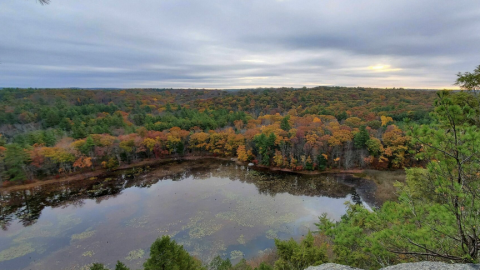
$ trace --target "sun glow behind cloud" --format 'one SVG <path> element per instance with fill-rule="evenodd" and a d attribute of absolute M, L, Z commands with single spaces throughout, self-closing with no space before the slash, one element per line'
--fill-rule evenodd
<path fill-rule="evenodd" d="M 393 68 L 389 65 L 376 65 L 374 66 L 369 66 L 368 69 L 369 69 L 376 72 L 387 72 L 399 71 L 403 70 L 400 68 Z"/>

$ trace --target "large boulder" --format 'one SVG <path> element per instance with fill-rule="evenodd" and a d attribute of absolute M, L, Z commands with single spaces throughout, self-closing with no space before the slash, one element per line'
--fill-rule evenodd
<path fill-rule="evenodd" d="M 353 268 L 348 266 L 337 264 L 331 263 L 327 263 L 317 266 L 312 266 L 306 269 L 307 270 L 362 270 L 358 268 Z"/>
<path fill-rule="evenodd" d="M 423 261 L 425 262 L 411 263 L 407 263 L 390 266 L 381 269 L 384 270 L 411 270 L 409 269 L 418 270 L 480 270 L 480 264 L 450 264 L 439 262 L 433 262 Z"/>
<path fill-rule="evenodd" d="M 426 262 L 411 263 L 407 263 L 390 266 L 380 269 L 381 270 L 480 270 L 480 264 L 450 264 L 439 262 L 432 262 L 424 261 Z M 351 267 L 332 263 L 326 263 L 328 264 L 323 264 L 319 266 L 311 266 L 305 270 L 362 270 L 360 269 Z"/>

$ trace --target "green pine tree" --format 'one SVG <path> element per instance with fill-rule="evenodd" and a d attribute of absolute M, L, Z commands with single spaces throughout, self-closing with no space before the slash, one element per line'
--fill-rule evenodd
<path fill-rule="evenodd" d="M 89 156 L 93 150 L 95 146 L 95 143 L 92 137 L 90 136 L 88 136 L 84 144 L 80 147 L 80 151 L 85 155 Z"/>
<path fill-rule="evenodd" d="M 27 179 L 27 176 L 25 170 L 25 165 L 29 162 L 30 158 L 29 154 L 20 146 L 17 144 L 10 144 L 6 146 L 4 164 L 6 169 L 4 173 L 5 178 L 11 181 L 23 181 Z"/>
<path fill-rule="evenodd" d="M 110 270 L 103 265 L 104 264 L 98 263 L 94 263 L 90 268 L 90 270 Z"/>
<path fill-rule="evenodd" d="M 201 263 L 192 257 L 182 246 L 177 244 L 174 240 L 171 240 L 169 236 L 165 236 L 156 240 L 152 245 L 150 249 L 150 257 L 144 264 L 144 270 L 156 270 L 160 269 L 177 270 L 195 270 L 204 269 L 201 265 Z"/>
<path fill-rule="evenodd" d="M 232 267 L 231 261 L 228 258 L 224 260 L 219 256 L 216 256 L 210 263 L 208 266 L 208 270 L 230 270 Z"/>
<path fill-rule="evenodd" d="M 115 267 L 115 270 L 130 270 L 125 264 L 119 261 L 117 261 L 117 263 Z"/>
<path fill-rule="evenodd" d="M 275 238 L 275 243 L 277 250 L 278 256 L 280 257 L 275 263 L 275 269 L 293 270 L 297 270 L 304 269 L 310 266 L 314 266 L 322 264 L 328 261 L 326 254 L 326 247 L 324 246 L 319 247 L 314 244 L 314 237 L 310 231 L 305 238 L 299 243 L 292 239 L 284 241 Z"/>
<path fill-rule="evenodd" d="M 288 115 L 284 117 L 281 121 L 280 125 L 281 129 L 285 130 L 283 131 L 288 131 L 292 128 L 291 127 L 289 123 L 290 115 Z"/>
<path fill-rule="evenodd" d="M 359 129 L 359 132 L 355 134 L 354 139 L 354 141 L 355 147 L 360 148 L 365 148 L 366 146 L 367 141 L 370 139 L 370 136 L 365 126 L 361 126 Z"/>
<path fill-rule="evenodd" d="M 255 268 L 255 270 L 274 270 L 274 268 L 273 267 L 266 264 L 267 263 L 262 262 L 259 266 L 260 267 Z"/>
<path fill-rule="evenodd" d="M 322 171 L 323 171 L 327 169 L 327 159 L 325 159 L 325 157 L 321 154 L 320 153 L 317 157 L 317 165 L 319 170 Z"/>

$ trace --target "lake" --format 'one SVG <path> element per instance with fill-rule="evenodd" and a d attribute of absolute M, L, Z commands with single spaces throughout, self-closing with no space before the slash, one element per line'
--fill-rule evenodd
<path fill-rule="evenodd" d="M 133 269 L 139 269 L 148 255 L 150 246 L 157 237 L 169 234 L 190 253 L 207 262 L 217 255 L 237 261 L 244 257 L 248 259 L 256 257 L 274 247 L 274 238 L 287 239 L 291 237 L 299 239 L 310 230 L 316 230 L 315 223 L 323 212 L 338 220 L 345 212 L 345 202 L 363 204 L 369 208 L 377 205 L 374 197 L 375 185 L 370 181 L 342 174 L 308 176 L 255 170 L 229 161 L 206 159 L 194 161 L 178 161 L 161 164 L 151 168 L 147 167 L 115 172 L 103 177 L 45 185 L 26 190 L 0 193 L 0 269 L 88 269 L 88 265 L 94 262 L 102 262 L 111 268 L 118 259 Z"/>

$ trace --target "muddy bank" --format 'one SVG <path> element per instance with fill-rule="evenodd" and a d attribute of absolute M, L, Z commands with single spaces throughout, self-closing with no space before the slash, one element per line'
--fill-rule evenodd
<path fill-rule="evenodd" d="M 15 184 L 8 182 L 4 182 L 2 186 L 0 186 L 0 192 L 6 192 L 27 189 L 49 184 L 84 180 L 92 178 L 105 176 L 111 173 L 111 172 L 139 167 L 157 165 L 173 161 L 189 160 L 210 159 L 234 161 L 236 164 L 241 165 L 248 166 L 248 162 L 243 162 L 239 161 L 235 158 L 231 158 L 211 156 L 188 156 L 171 157 L 155 159 L 148 159 L 128 164 L 124 164 L 112 170 L 97 168 L 91 171 L 81 171 L 66 175 L 54 176 L 43 179 L 35 179 L 22 184 Z M 323 171 L 296 171 L 289 169 L 275 167 L 271 167 L 259 165 L 255 165 L 250 167 L 256 170 L 261 170 L 290 173 L 302 175 L 342 174 L 350 174 L 354 175 L 363 173 L 364 169 L 351 169 L 347 170 L 337 169 L 330 169 Z"/>
<path fill-rule="evenodd" d="M 157 159 L 150 159 L 132 163 L 128 164 L 124 164 L 112 170 L 105 169 L 101 168 L 97 168 L 91 171 L 81 171 L 66 175 L 58 176 L 54 176 L 43 179 L 35 179 L 26 183 L 22 184 L 13 184 L 8 182 L 4 182 L 0 188 L 0 192 L 8 192 L 13 191 L 33 188 L 44 185 L 67 182 L 83 180 L 100 177 L 106 176 L 113 172 L 138 167 L 158 165 L 174 161 L 189 160 L 209 159 L 226 160 L 232 160 L 229 158 L 225 158 L 210 156 L 186 156 L 182 157 L 172 157 Z"/>

